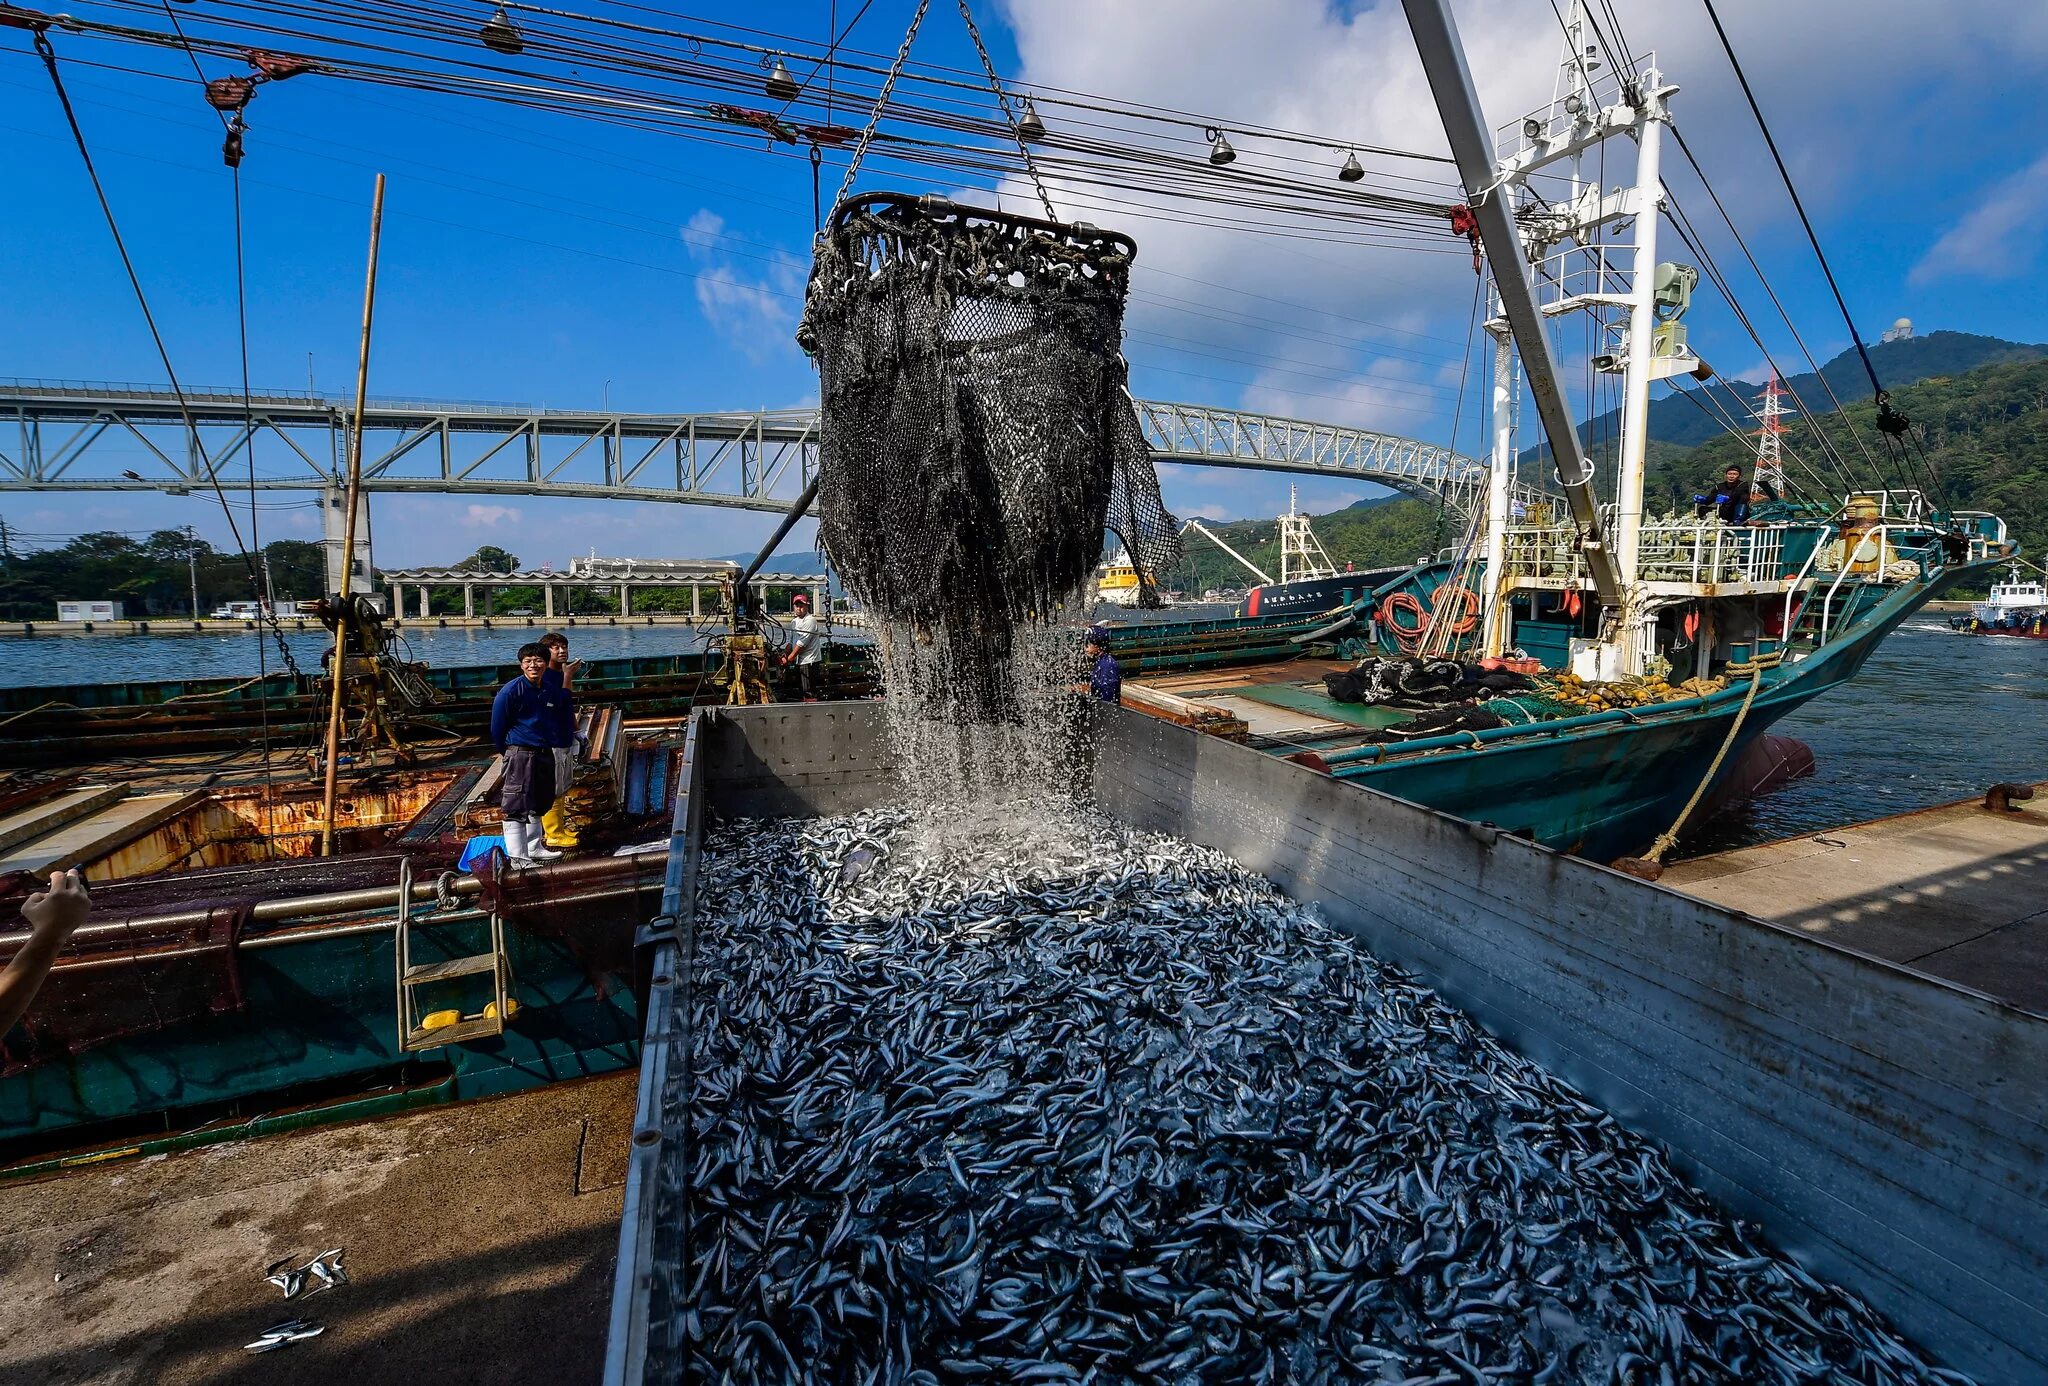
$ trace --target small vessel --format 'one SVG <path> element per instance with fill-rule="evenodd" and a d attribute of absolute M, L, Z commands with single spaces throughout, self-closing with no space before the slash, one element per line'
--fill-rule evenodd
<path fill-rule="evenodd" d="M 2005 578 L 1994 583 L 1986 601 L 1974 604 L 1969 614 L 1950 617 L 1951 628 L 1971 634 L 2048 639 L 2048 585 L 2039 577 L 2023 578 L 2019 563 L 2013 563 Z"/>
<path fill-rule="evenodd" d="M 1148 585 L 1125 550 L 1119 549 L 1115 556 L 1102 565 L 1097 574 L 1097 598 L 1100 602 L 1124 608 L 1171 605 L 1169 598 L 1155 586 L 1151 587 L 1151 600 L 1144 599 Z"/>

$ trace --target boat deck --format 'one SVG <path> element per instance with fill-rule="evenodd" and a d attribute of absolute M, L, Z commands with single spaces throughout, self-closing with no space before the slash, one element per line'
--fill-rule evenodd
<path fill-rule="evenodd" d="M 637 1076 L 624 1073 L 499 1098 L 140 1160 L 112 1161 L 5 1186 L 0 1196 L 0 1265 L 10 1289 L 0 1304 L 0 1381 L 96 1384 L 292 1381 L 297 1386 L 375 1382 L 592 1381 L 599 1375 Z M 287 1256 L 297 1265 L 339 1246 L 350 1284 L 287 1302 L 264 1271 Z M 261 1355 L 243 1350 L 269 1327 L 297 1317 L 325 1326 L 325 1334 Z"/>
<path fill-rule="evenodd" d="M 2043 782 L 2031 803 L 2011 811 L 1994 812 L 1971 800 L 1681 862 L 1664 872 L 1662 885 L 1958 983 L 2030 1010 L 2048 1014 L 2048 782 Z"/>
<path fill-rule="evenodd" d="M 1369 705 L 1340 703 L 1328 696 L 1322 677 L 1351 668 L 1352 661 L 1303 657 L 1235 667 L 1147 673 L 1135 682 L 1138 686 L 1230 714 L 1242 722 L 1254 743 L 1261 741 L 1312 744 L 1338 743 L 1362 730 L 1377 729 L 1406 719 L 1413 714 Z M 1133 702 L 1138 711 L 1152 711 L 1145 704 Z"/>

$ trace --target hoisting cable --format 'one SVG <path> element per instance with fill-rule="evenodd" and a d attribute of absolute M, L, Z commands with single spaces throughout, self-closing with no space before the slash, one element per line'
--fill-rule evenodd
<path fill-rule="evenodd" d="M 1809 218 L 1726 31 L 1711 0 L 1702 1 L 1759 128 L 1846 325 L 1872 387 L 1878 410 L 1877 428 L 1894 441 L 1909 433 L 1910 421 L 1893 406 L 1888 392 L 1883 386 Z M 1941 494 L 1936 476 L 1937 494 Z"/>
<path fill-rule="evenodd" d="M 219 479 L 215 465 L 206 452 L 188 398 L 179 381 L 164 340 L 98 172 L 59 69 L 56 53 L 47 36 L 47 23 L 36 23 L 32 29 L 33 46 L 42 60 L 78 150 L 162 366 L 177 401 L 193 455 L 221 507 L 231 535 L 248 571 L 252 587 L 261 590 L 256 570 Z"/>
<path fill-rule="evenodd" d="M 1010 102 L 972 15 L 969 0 L 958 0 L 959 11 L 987 76 L 991 88 L 1022 159 L 1025 171 L 1033 183 L 1048 219 L 1056 222 L 1060 220 L 1043 181 L 1036 161 L 1021 128 L 1020 119 L 1012 110 Z"/>
<path fill-rule="evenodd" d="M 225 136 L 223 155 L 231 170 L 236 273 L 236 294 L 243 411 L 243 439 L 248 471 L 248 495 L 251 521 L 250 544 L 261 563 L 261 545 L 254 451 L 255 426 L 249 368 L 243 214 L 240 175 L 241 136 L 247 125 L 239 109 L 232 115 L 208 103 L 222 123 Z M 259 732 L 265 786 L 274 788 L 266 640 L 257 635 Z M 268 583 L 256 586 L 252 593 L 264 621 L 277 640 L 279 649 L 295 678 L 298 671 L 277 619 Z M 164 13 L 184 46 L 195 76 L 204 89 L 208 80 L 170 0 L 162 0 Z M 266 837 L 266 845 L 275 857 L 276 843 Z"/>

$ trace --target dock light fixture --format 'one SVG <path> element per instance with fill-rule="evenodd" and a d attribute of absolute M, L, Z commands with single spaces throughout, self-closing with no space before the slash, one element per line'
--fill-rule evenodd
<path fill-rule="evenodd" d="M 1564 110 L 1569 114 L 1575 116 L 1579 115 L 1583 109 L 1584 102 L 1577 92 L 1573 92 L 1565 96 L 1562 103 Z"/>
<path fill-rule="evenodd" d="M 1338 179 L 1345 183 L 1356 183 L 1364 178 L 1364 169 L 1356 158 L 1355 151 L 1347 151 L 1347 157 L 1337 174 Z"/>
<path fill-rule="evenodd" d="M 795 100 L 801 93 L 802 88 L 790 72 L 782 58 L 778 56 L 773 59 L 772 67 L 764 83 L 765 93 L 772 99 L 783 101 Z"/>
<path fill-rule="evenodd" d="M 519 29 L 513 24 L 505 8 L 500 4 L 479 30 L 479 37 L 484 46 L 497 53 L 508 55 L 517 55 L 523 52 L 525 45 Z"/>
<path fill-rule="evenodd" d="M 1535 116 L 1526 117 L 1522 125 L 1522 131 L 1525 138 L 1528 142 L 1533 143 L 1540 141 L 1544 133 L 1544 122 Z"/>
<path fill-rule="evenodd" d="M 1213 141 L 1209 156 L 1209 162 L 1214 166 L 1220 167 L 1232 163 L 1238 155 L 1222 131 L 1210 126 L 1203 133 Z"/>
<path fill-rule="evenodd" d="M 1047 128 L 1037 113 L 1031 100 L 1027 97 L 1023 102 L 1023 112 L 1017 124 L 1017 132 L 1020 138 L 1027 142 L 1041 142 L 1047 137 Z"/>

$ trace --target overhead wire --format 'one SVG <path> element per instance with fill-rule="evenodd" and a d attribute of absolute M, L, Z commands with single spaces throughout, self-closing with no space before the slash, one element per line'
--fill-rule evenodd
<path fill-rule="evenodd" d="M 1785 188 L 1871 384 L 1878 411 L 1878 430 L 1889 439 L 1910 433 L 1910 422 L 1895 410 L 1879 376 L 1795 184 L 1713 1 L 1701 0 Z M 1920 454 L 1932 490 L 1945 506 L 1948 500 L 1945 485 L 1922 448 Z M 1910 470 L 1910 456 L 1903 445 L 1898 448 L 1901 463 Z"/>

